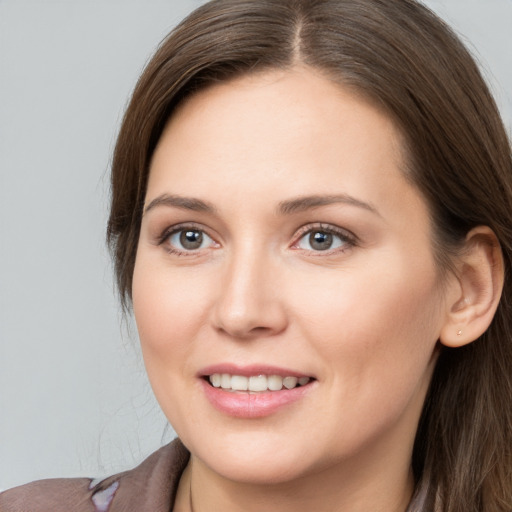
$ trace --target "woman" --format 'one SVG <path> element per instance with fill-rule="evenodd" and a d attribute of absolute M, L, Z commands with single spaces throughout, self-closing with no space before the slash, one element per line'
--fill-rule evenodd
<path fill-rule="evenodd" d="M 134 309 L 147 370 L 155 394 L 180 440 L 154 454 L 137 469 L 99 482 L 83 479 L 40 482 L 4 493 L 1 509 L 73 510 L 317 510 L 478 511 L 511 510 L 512 345 L 509 330 L 512 182 L 511 147 L 493 101 L 471 57 L 450 31 L 426 9 L 411 0 L 216 1 L 200 7 L 169 36 L 145 69 L 128 108 L 116 146 L 112 175 L 112 205 L 108 231 L 123 304 Z"/>

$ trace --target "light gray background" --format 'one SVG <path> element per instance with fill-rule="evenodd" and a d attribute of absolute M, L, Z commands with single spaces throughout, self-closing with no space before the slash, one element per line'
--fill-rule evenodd
<path fill-rule="evenodd" d="M 102 476 L 134 465 L 173 435 L 155 402 L 144 374 L 133 325 L 122 321 L 113 291 L 110 263 L 104 245 L 110 155 L 124 106 L 145 61 L 169 29 L 202 1 L 189 0 L 0 0 L 0 489 L 43 477 L 70 476 Z M 427 2 L 459 31 L 480 60 L 511 132 L 512 120 L 512 0 L 432 0 Z"/>

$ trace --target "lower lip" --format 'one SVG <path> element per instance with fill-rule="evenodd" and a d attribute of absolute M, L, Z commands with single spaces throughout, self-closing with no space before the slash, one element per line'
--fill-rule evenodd
<path fill-rule="evenodd" d="M 207 398 L 216 409 L 223 413 L 233 417 L 249 419 L 266 417 L 298 401 L 311 391 L 315 381 L 312 381 L 306 385 L 297 387 L 290 390 L 286 389 L 279 391 L 273 391 L 252 393 L 241 391 L 228 391 L 221 388 L 212 387 L 206 380 L 201 379 L 204 392 Z"/>

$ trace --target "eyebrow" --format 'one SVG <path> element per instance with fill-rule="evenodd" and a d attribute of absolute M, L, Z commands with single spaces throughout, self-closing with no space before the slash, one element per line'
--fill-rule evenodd
<path fill-rule="evenodd" d="M 278 213 L 282 215 L 289 215 L 332 204 L 345 204 L 361 208 L 380 216 L 380 214 L 374 206 L 351 196 L 346 194 L 340 194 L 338 195 L 321 195 L 303 196 L 298 198 L 280 202 L 277 209 Z M 158 206 L 165 206 L 206 213 L 216 213 L 217 209 L 209 202 L 195 198 L 167 194 L 163 194 L 152 200 L 144 210 L 144 214 Z"/>
<path fill-rule="evenodd" d="M 212 213 L 216 212 L 216 208 L 211 203 L 198 199 L 174 195 L 162 194 L 151 201 L 144 210 L 144 214 L 158 206 L 163 206 L 174 207 L 182 209 L 207 213 Z"/>
<path fill-rule="evenodd" d="M 278 211 L 280 214 L 287 215 L 305 211 L 310 209 L 333 204 L 344 204 L 364 209 L 369 211 L 379 216 L 381 216 L 377 209 L 369 203 L 360 200 L 346 194 L 340 194 L 338 195 L 320 195 L 304 196 L 294 199 L 281 202 L 278 207 Z"/>

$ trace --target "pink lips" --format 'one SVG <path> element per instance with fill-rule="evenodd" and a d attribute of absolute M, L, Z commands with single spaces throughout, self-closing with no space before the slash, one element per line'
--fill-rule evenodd
<path fill-rule="evenodd" d="M 213 387 L 206 378 L 214 374 L 225 374 L 246 376 L 267 375 L 273 375 L 303 377 L 312 377 L 303 373 L 288 369 L 271 366 L 253 365 L 241 367 L 231 364 L 222 364 L 208 367 L 201 370 L 198 374 L 203 391 L 211 404 L 219 411 L 232 417 L 249 419 L 268 416 L 298 401 L 311 391 L 315 386 L 316 382 L 313 378 L 308 384 L 290 389 L 283 389 L 279 391 L 264 391 L 255 393 L 246 391 L 234 391 Z"/>
<path fill-rule="evenodd" d="M 290 369 L 268 365 L 248 365 L 240 366 L 229 363 L 223 363 L 209 366 L 202 369 L 198 374 L 201 377 L 208 376 L 217 373 L 225 373 L 233 375 L 241 375 L 245 376 L 258 375 L 278 375 L 285 376 L 308 377 L 312 377 L 310 375 Z"/>

